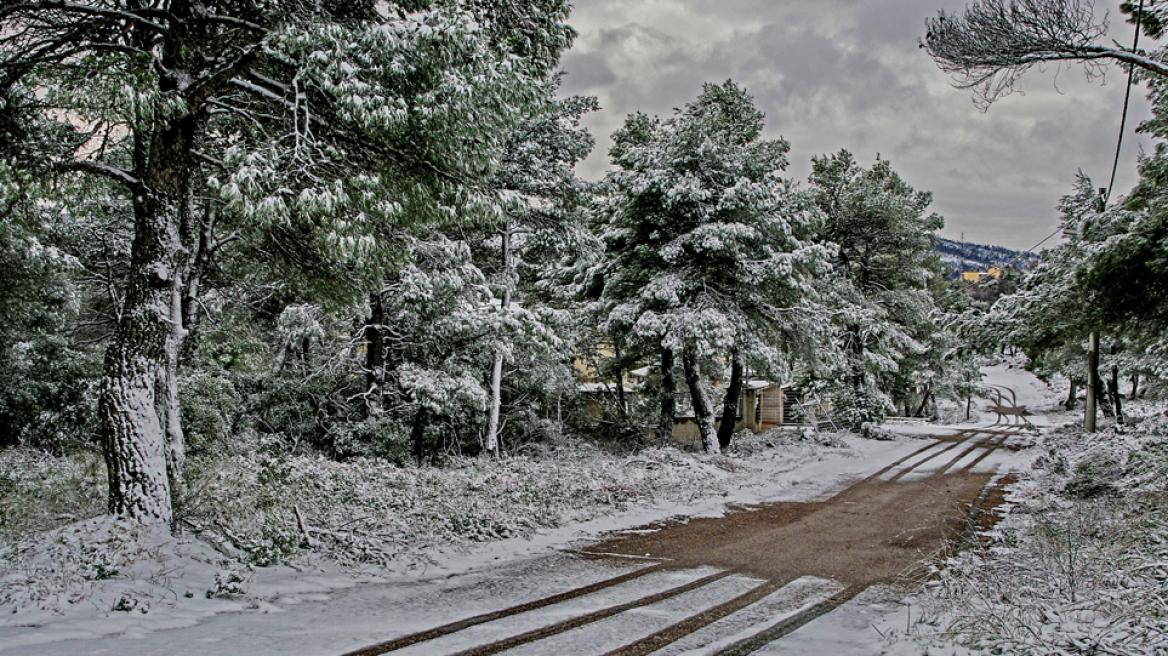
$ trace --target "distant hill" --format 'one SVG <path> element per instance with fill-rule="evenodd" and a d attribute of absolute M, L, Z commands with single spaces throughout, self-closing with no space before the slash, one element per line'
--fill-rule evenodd
<path fill-rule="evenodd" d="M 993 266 L 1001 266 L 1011 263 L 1016 268 L 1025 269 L 1042 259 L 1035 253 L 1017 251 L 998 246 L 984 245 L 938 238 L 935 249 L 940 255 L 943 262 L 954 272 L 969 271 L 984 271 Z"/>

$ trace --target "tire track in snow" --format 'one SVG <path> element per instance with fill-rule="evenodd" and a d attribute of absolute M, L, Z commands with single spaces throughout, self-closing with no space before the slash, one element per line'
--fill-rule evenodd
<path fill-rule="evenodd" d="M 731 575 L 733 571 L 723 570 L 689 583 L 630 602 L 610 607 L 584 615 L 572 618 L 504 639 L 458 652 L 451 656 L 488 656 L 543 639 L 617 615 L 626 611 L 654 604 L 702 587 Z"/>
<path fill-rule="evenodd" d="M 715 656 L 746 656 L 776 641 L 818 618 L 838 608 L 865 590 L 869 586 L 863 584 L 850 586 L 827 599 L 784 619 L 756 634 L 715 652 Z"/>
<path fill-rule="evenodd" d="M 854 494 L 864 488 L 909 485 L 908 480 L 970 475 L 974 468 L 1021 431 L 1011 429 L 969 428 L 941 437 L 890 464 L 848 489 Z M 630 636 L 631 642 L 606 652 L 603 656 L 647 656 L 697 632 L 702 638 L 722 632 L 722 637 L 707 643 L 713 651 L 720 640 L 736 639 L 725 633 L 720 620 L 757 614 L 763 600 L 786 587 L 794 578 L 784 573 L 718 604 L 706 606 L 685 601 L 673 623 L 663 626 L 659 621 L 652 633 Z M 609 605 L 558 621 L 553 610 L 544 626 L 528 622 L 528 630 L 461 650 L 453 644 L 445 651 L 436 643 L 434 654 L 456 650 L 452 656 L 490 656 L 522 647 L 525 652 L 539 649 L 540 641 L 577 629 L 598 630 L 602 621 L 646 608 L 671 599 L 681 603 L 686 593 L 699 591 L 740 571 L 735 566 L 724 563 L 719 571 L 687 583 L 621 603 Z M 479 615 L 347 653 L 345 656 L 378 656 L 416 645 L 421 648 L 430 641 L 494 621 L 551 606 L 638 579 L 656 571 L 688 571 L 681 562 L 659 562 L 633 572 L 523 604 Z M 868 587 L 870 581 L 856 583 L 769 626 L 753 618 L 757 631 L 712 653 L 722 656 L 736 656 L 755 652 L 843 605 Z M 646 558 L 618 553 L 596 553 L 581 551 L 580 556 L 596 558 L 624 557 Z M 969 509 L 975 515 L 989 488 L 988 484 Z M 461 646 L 475 643 L 474 634 L 467 634 Z M 796 511 L 788 521 L 796 521 L 806 513 Z M 603 643 L 590 645 L 595 653 L 604 648 Z M 940 468 L 930 468 L 928 464 L 946 460 Z M 547 644 L 552 645 L 570 638 L 563 636 Z M 492 640 L 486 634 L 480 640 Z"/>
<path fill-rule="evenodd" d="M 496 611 L 475 616 L 420 632 L 404 636 L 344 654 L 343 656 L 377 656 L 402 649 L 408 646 L 458 632 L 471 627 L 546 607 L 632 581 L 663 569 L 666 565 L 658 563 L 609 579 L 561 593 Z"/>
<path fill-rule="evenodd" d="M 790 581 L 767 581 L 747 593 L 701 612 L 673 625 L 621 648 L 607 652 L 604 656 L 645 656 L 666 646 L 719 620 L 756 603 L 786 586 Z"/>

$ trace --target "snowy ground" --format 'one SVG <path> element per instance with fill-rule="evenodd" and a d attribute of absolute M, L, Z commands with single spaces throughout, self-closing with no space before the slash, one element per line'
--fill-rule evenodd
<path fill-rule="evenodd" d="M 53 591 L 35 604 L 23 604 L 0 620 L 0 652 L 60 654 L 91 653 L 72 641 L 83 640 L 99 653 L 106 641 L 91 641 L 100 636 L 115 636 L 108 648 L 135 639 L 133 653 L 150 653 L 145 644 L 158 644 L 159 653 L 171 653 L 182 626 L 201 635 L 255 636 L 249 654 L 288 653 L 280 636 L 301 633 L 304 626 L 330 625 L 327 631 L 297 640 L 297 653 L 337 653 L 337 635 L 350 635 L 354 645 L 365 643 L 384 622 L 384 611 L 399 604 L 377 600 L 437 594 L 453 576 L 463 585 L 483 576 L 484 586 L 499 573 L 493 569 L 502 563 L 511 568 L 544 567 L 542 558 L 561 549 L 582 548 L 599 536 L 676 516 L 720 516 L 729 505 L 776 501 L 797 501 L 821 497 L 919 448 L 919 441 L 877 442 L 845 437 L 843 448 L 768 449 L 737 460 L 742 469 L 723 496 L 641 505 L 617 514 L 520 538 L 486 544 L 467 552 L 441 549 L 429 554 L 433 562 L 422 571 L 357 576 L 318 560 L 251 570 L 223 567 L 223 555 L 198 540 L 157 535 L 125 539 L 135 547 L 133 567 L 124 562 L 76 563 L 72 570 L 85 566 L 119 572 L 109 578 L 81 576 L 63 591 Z M 61 538 L 133 531 L 101 520 L 89 520 L 59 533 Z M 243 650 L 229 640 L 221 653 L 235 653 Z M 238 574 L 237 594 L 230 594 L 232 573 Z M 507 591 L 498 591 L 500 604 L 510 600 Z M 576 585 L 586 574 L 578 573 L 568 578 Z M 37 590 L 28 589 L 29 600 L 37 600 Z M 43 553 L 37 556 L 51 561 L 55 554 Z M 365 614 L 348 610 L 365 606 Z M 206 636 L 194 640 L 207 647 Z M 427 621 L 437 619 L 428 610 Z M 221 592 L 208 598 L 207 591 Z"/>
<path fill-rule="evenodd" d="M 249 570 L 225 566 L 222 555 L 203 542 L 158 535 L 126 540 L 136 545 L 135 562 L 82 562 L 82 566 L 119 572 L 115 575 L 80 577 L 63 591 L 53 590 L 9 605 L 17 611 L 0 620 L 0 651 L 4 654 L 237 654 L 337 654 L 483 611 L 512 606 L 605 579 L 647 565 L 634 559 L 615 561 L 579 557 L 597 538 L 675 516 L 722 516 L 730 506 L 779 501 L 804 501 L 823 498 L 921 449 L 923 434 L 939 435 L 993 422 L 994 414 L 982 414 L 968 426 L 905 425 L 890 427 L 906 436 L 896 441 L 874 441 L 845 436 L 837 448 L 765 449 L 733 459 L 739 466 L 720 496 L 637 504 L 626 511 L 521 538 L 493 542 L 468 550 L 434 549 L 424 570 L 355 575 L 320 560 Z M 896 641 L 898 628 L 909 624 L 911 611 L 893 591 L 875 587 L 783 639 L 783 653 L 861 653 L 920 654 L 919 645 Z M 1036 411 L 1035 424 L 1045 421 L 1037 412 L 1058 402 L 1058 394 L 1022 371 L 1001 366 L 987 368 L 987 382 L 1016 389 L 1019 403 Z M 791 614 L 801 609 L 800 586 L 778 592 L 766 602 Z M 129 530 L 98 520 L 71 528 L 80 540 L 91 534 Z M 755 583 L 740 577 L 719 582 L 720 590 L 701 594 L 730 595 Z M 579 603 L 601 605 L 618 603 L 623 590 L 613 588 Z M 831 582 L 804 581 L 801 585 L 816 591 L 807 603 L 834 593 Z M 1027 467 L 1026 455 L 993 462 L 998 470 Z M 659 585 L 675 585 L 668 576 L 701 577 L 704 571 L 663 575 Z M 667 603 L 651 616 L 671 613 Z M 35 557 L 52 559 L 52 554 L 39 551 Z M 738 629 L 725 627 L 732 639 Z"/>

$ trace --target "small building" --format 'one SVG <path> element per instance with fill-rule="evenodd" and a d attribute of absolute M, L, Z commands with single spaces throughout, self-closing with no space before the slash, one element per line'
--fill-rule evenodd
<path fill-rule="evenodd" d="M 804 413 L 801 409 L 799 396 L 789 384 L 779 384 L 763 380 L 752 380 L 745 383 L 741 394 L 734 432 L 749 430 L 756 434 L 785 425 L 799 425 L 803 423 Z M 700 439 L 700 431 L 693 413 L 676 417 L 673 432 L 673 440 L 680 445 L 698 449 L 702 447 Z M 721 426 L 721 415 L 719 411 L 715 416 L 715 427 Z"/>
<path fill-rule="evenodd" d="M 961 277 L 964 282 L 978 282 L 987 278 L 998 279 L 1003 275 L 1004 269 L 999 266 L 990 266 L 986 272 L 976 271 L 966 271 L 961 273 Z"/>

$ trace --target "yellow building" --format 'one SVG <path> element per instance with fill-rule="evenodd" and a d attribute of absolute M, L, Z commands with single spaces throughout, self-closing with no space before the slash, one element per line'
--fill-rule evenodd
<path fill-rule="evenodd" d="M 961 277 L 964 282 L 978 282 L 985 278 L 999 279 L 1002 275 L 1004 271 L 1002 267 L 996 266 L 991 266 L 986 272 L 974 271 L 970 271 L 962 272 Z"/>

